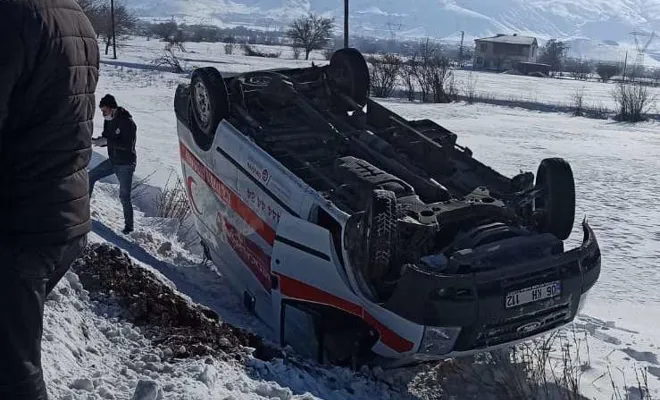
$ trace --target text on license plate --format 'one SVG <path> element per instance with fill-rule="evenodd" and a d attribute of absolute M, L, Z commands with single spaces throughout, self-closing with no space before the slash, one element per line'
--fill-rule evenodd
<path fill-rule="evenodd" d="M 561 294 L 561 281 L 552 281 L 507 293 L 505 300 L 505 307 L 510 308 L 558 296 Z"/>

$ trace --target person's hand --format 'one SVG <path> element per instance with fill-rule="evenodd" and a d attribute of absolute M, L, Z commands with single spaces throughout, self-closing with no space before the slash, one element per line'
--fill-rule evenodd
<path fill-rule="evenodd" d="M 107 139 L 103 137 L 99 137 L 95 138 L 92 138 L 92 144 L 96 146 L 103 147 L 107 146 Z"/>

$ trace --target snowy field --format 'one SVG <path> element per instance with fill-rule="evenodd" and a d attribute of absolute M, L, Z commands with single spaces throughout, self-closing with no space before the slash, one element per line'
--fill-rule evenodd
<path fill-rule="evenodd" d="M 660 214 L 655 193 L 660 184 L 660 124 L 651 122 L 634 125 L 486 105 L 422 105 L 387 99 L 382 102 L 407 118 L 431 118 L 457 133 L 461 144 L 469 146 L 478 158 L 511 177 L 521 169 L 535 171 L 542 157 L 564 156 L 573 166 L 577 187 L 576 228 L 568 245 L 576 246 L 582 236 L 577 227 L 583 215 L 587 217 L 595 230 L 603 252 L 602 274 L 574 328 L 588 338 L 588 364 L 581 379 L 582 393 L 592 399 L 609 399 L 613 397 L 612 379 L 626 399 L 625 385 L 636 386 L 635 369 L 646 366 L 653 398 L 660 398 L 660 293 L 655 289 L 660 283 L 656 260 L 660 257 Z M 390 387 L 342 369 L 324 370 L 305 370 L 275 362 L 256 362 L 249 368 L 222 361 L 189 360 L 173 365 L 159 361 L 161 356 L 134 327 L 112 318 L 113 310 L 103 310 L 104 305 L 91 302 L 72 273 L 47 303 L 44 342 L 44 364 L 50 392 L 56 399 L 130 399 L 139 380 L 153 380 L 167 399 L 374 399 L 401 398 Z M 151 217 L 148 205 L 136 201 L 137 230 L 127 240 L 113 233 L 123 224 L 116 188 L 111 178 L 96 186 L 92 207 L 95 222 L 93 242 L 111 241 L 128 252 L 146 268 L 159 272 L 193 300 L 214 308 L 226 322 L 253 330 L 267 337 L 271 334 L 241 310 L 241 299 L 234 297 L 222 279 L 199 265 L 199 257 L 177 243 L 170 223 Z M 173 102 L 175 84 L 188 76 L 146 69 L 145 65 L 158 56 L 162 43 L 136 37 L 118 52 L 119 61 L 104 57 L 97 95 L 111 93 L 132 113 L 138 125 L 138 176 L 151 175 L 150 185 L 163 186 L 171 172 L 179 174 L 180 166 Z M 224 54 L 221 45 L 187 44 L 187 67 L 213 65 L 221 71 L 237 72 L 265 68 L 307 65 L 311 62 L 284 59 L 266 59 Z M 537 90 L 552 92 L 558 99 L 573 90 L 563 81 L 479 73 L 478 89 L 521 96 L 513 87 L 530 88 L 524 81 L 538 82 Z M 593 96 L 606 98 L 608 85 L 594 84 Z M 96 114 L 95 136 L 101 133 L 102 117 Z M 174 251 L 162 252 L 164 242 L 172 244 Z M 101 147 L 94 163 L 107 155 Z M 321 54 L 314 54 L 315 62 L 323 62 Z"/>
<path fill-rule="evenodd" d="M 475 92 L 476 96 L 511 102 L 524 102 L 537 103 L 550 106 L 573 106 L 573 96 L 580 90 L 583 94 L 584 107 L 593 108 L 606 108 L 611 111 L 616 111 L 616 104 L 613 99 L 612 92 L 617 85 L 612 82 L 604 83 L 600 82 L 575 80 L 567 77 L 561 79 L 551 78 L 543 78 L 476 71 L 459 70 L 454 73 L 460 88 L 464 86 L 459 83 L 464 83 L 471 79 L 474 83 Z M 647 87 L 651 96 L 660 94 L 660 87 Z M 657 112 L 657 108 L 653 108 L 651 112 Z"/>
<path fill-rule="evenodd" d="M 610 110 L 615 110 L 616 104 L 611 96 L 616 84 L 591 81 L 579 81 L 567 77 L 563 79 L 543 78 L 464 70 L 455 70 L 455 80 L 461 92 L 469 80 L 474 82 L 475 94 L 480 97 L 511 102 L 524 102 L 537 103 L 550 106 L 572 106 L 572 99 L 578 89 L 583 91 L 585 108 L 604 107 Z M 259 68 L 273 68 L 307 66 L 312 60 L 317 64 L 323 64 L 327 62 L 320 52 L 312 52 L 309 61 L 294 59 L 291 48 L 287 46 L 271 46 L 255 45 L 254 47 L 270 53 L 282 52 L 280 58 L 264 59 L 244 56 L 240 46 L 236 45 L 233 55 L 225 55 L 224 43 L 185 43 L 188 53 L 180 54 L 182 65 L 186 70 L 196 67 L 212 65 L 222 72 L 242 72 Z M 108 60 L 107 62 L 127 63 L 132 62 L 148 64 L 163 54 L 164 43 L 154 39 L 148 41 L 143 37 L 134 37 L 122 44 L 120 60 Z M 660 87 L 648 87 L 650 95 L 660 96 Z M 655 107 L 651 112 L 658 112 Z"/>

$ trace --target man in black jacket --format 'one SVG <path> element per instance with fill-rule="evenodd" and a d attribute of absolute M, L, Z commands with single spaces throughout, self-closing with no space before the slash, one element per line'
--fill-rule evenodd
<path fill-rule="evenodd" d="M 136 165 L 136 152 L 135 148 L 137 127 L 130 113 L 124 108 L 118 106 L 114 96 L 107 94 L 101 100 L 99 106 L 105 119 L 102 137 L 93 139 L 94 144 L 102 146 L 107 145 L 109 158 L 101 163 L 89 172 L 89 191 L 90 197 L 97 181 L 114 173 L 117 177 L 120 185 L 119 196 L 123 208 L 125 227 L 122 233 L 127 234 L 134 230 L 133 211 L 131 199 L 132 180 Z"/>
<path fill-rule="evenodd" d="M 98 80 L 99 52 L 95 31 L 75 0 L 0 0 L 0 399 L 25 400 L 46 400 L 47 396 L 41 365 L 41 344 L 45 298 L 62 277 L 86 243 L 86 237 L 91 228 L 89 204 L 87 167 L 90 160 L 96 85 Z"/>

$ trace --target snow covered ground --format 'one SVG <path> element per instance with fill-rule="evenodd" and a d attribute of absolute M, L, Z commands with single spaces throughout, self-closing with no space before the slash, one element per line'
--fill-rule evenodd
<path fill-rule="evenodd" d="M 469 82 L 473 83 L 476 96 L 510 102 L 522 102 L 537 103 L 549 106 L 572 106 L 574 97 L 577 91 L 583 91 L 584 107 L 594 108 L 599 107 L 615 111 L 616 105 L 611 94 L 615 87 L 615 83 L 604 83 L 592 81 L 581 81 L 568 78 L 562 79 L 531 77 L 479 71 L 455 70 L 455 81 L 461 95 Z M 310 61 L 293 59 L 292 48 L 285 46 L 268 46 L 256 45 L 255 47 L 270 53 L 282 52 L 280 58 L 261 58 L 244 56 L 240 46 L 236 45 L 233 55 L 225 55 L 224 43 L 185 43 L 188 53 L 176 53 L 180 56 L 183 68 L 188 71 L 195 67 L 214 66 L 224 73 L 232 73 L 264 68 L 274 68 L 308 66 L 312 60 L 317 64 L 323 64 L 327 62 L 321 53 L 316 51 L 311 54 Z M 120 60 L 112 60 L 106 57 L 104 62 L 121 65 L 147 65 L 163 55 L 164 43 L 154 39 L 148 41 L 143 37 L 133 37 L 122 44 Z M 648 87 L 650 96 L 660 96 L 660 87 Z M 651 112 L 659 112 L 653 106 Z"/>
<path fill-rule="evenodd" d="M 473 80 L 476 96 L 490 98 L 512 102 L 523 102 L 538 103 L 550 106 L 573 106 L 573 99 L 577 91 L 583 92 L 584 107 L 595 108 L 606 108 L 611 111 L 616 111 L 616 104 L 612 96 L 612 91 L 616 88 L 616 84 L 612 82 L 605 83 L 592 81 L 583 81 L 567 78 L 563 79 L 549 78 L 543 78 L 476 71 L 458 70 L 455 74 L 455 78 L 460 87 L 465 87 L 465 82 Z M 647 87 L 651 96 L 660 94 L 660 88 L 654 87 Z M 658 112 L 654 106 L 651 112 Z"/>
<path fill-rule="evenodd" d="M 660 139 L 657 122 L 633 125 L 486 105 L 421 105 L 387 99 L 382 102 L 407 118 L 432 118 L 458 134 L 460 143 L 473 149 L 475 156 L 510 176 L 522 169 L 535 171 L 542 157 L 563 156 L 573 165 L 577 186 L 578 207 L 576 226 L 570 245 L 576 245 L 581 237 L 577 224 L 585 214 L 595 229 L 603 251 L 602 275 L 574 328 L 588 339 L 589 362 L 581 378 L 582 393 L 589 398 L 612 399 L 612 379 L 626 396 L 625 386 L 635 386 L 635 368 L 646 367 L 654 398 L 660 397 L 660 294 L 654 289 L 660 282 L 655 263 L 660 256 L 660 210 L 656 204 L 655 189 L 660 186 Z M 247 399 L 276 398 L 371 399 L 402 398 L 391 381 L 399 378 L 388 374 L 389 383 L 342 369 L 301 368 L 277 362 L 254 361 L 249 367 L 225 361 L 188 360 L 170 364 L 153 348 L 137 328 L 116 318 L 116 310 L 105 304 L 92 302 L 71 272 L 47 302 L 44 341 L 45 373 L 53 399 L 130 399 L 140 379 L 154 381 L 166 399 Z M 91 210 L 95 221 L 92 242 L 111 242 L 128 252 L 135 261 L 172 283 L 190 299 L 213 308 L 225 322 L 252 330 L 268 338 L 269 332 L 242 310 L 241 300 L 232 294 L 221 276 L 200 263 L 201 259 L 176 241 L 172 221 L 155 218 L 146 198 L 136 202 L 138 230 L 126 239 L 116 233 L 123 222 L 113 179 L 108 179 L 96 186 Z M 186 76 L 145 69 L 143 64 L 151 59 L 161 45 L 137 37 L 119 52 L 120 61 L 132 67 L 103 64 L 97 95 L 111 93 L 133 114 L 138 125 L 138 177 L 153 174 L 148 184 L 158 187 L 180 169 L 173 104 L 174 87 Z M 224 55 L 220 46 L 215 50 L 206 44 L 187 46 L 198 52 L 186 55 L 226 72 L 278 66 L 309 65 L 309 62 Z M 511 90 L 511 80 L 529 79 L 491 74 L 494 93 Z M 560 98 L 564 81 L 548 81 L 556 84 L 543 88 Z M 422 382 L 428 372 L 404 375 Z M 100 134 L 103 119 L 98 113 L 95 134 Z M 105 149 L 96 149 L 95 164 L 105 155 Z"/>
<path fill-rule="evenodd" d="M 599 121 L 550 113 L 533 112 L 486 105 L 413 105 L 397 101 L 384 101 L 387 106 L 409 118 L 431 118 L 459 135 L 459 141 L 473 150 L 476 157 L 511 177 L 521 169 L 535 171 L 541 158 L 557 156 L 566 158 L 572 165 L 576 181 L 577 199 L 576 225 L 568 244 L 577 246 L 582 236 L 579 226 L 582 216 L 586 216 L 594 228 L 603 253 L 601 279 L 591 291 L 588 302 L 576 324 L 578 328 L 589 333 L 592 368 L 585 376 L 585 392 L 602 398 L 608 390 L 609 380 L 601 379 L 592 384 L 610 365 L 625 369 L 628 382 L 634 379 L 634 366 L 648 366 L 650 381 L 656 391 L 660 390 L 660 334 L 660 293 L 654 289 L 660 282 L 657 266 L 660 255 L 660 208 L 654 204 L 655 193 L 660 184 L 660 162 L 656 156 L 660 151 L 659 124 L 652 122 L 633 125 L 608 121 Z"/>

